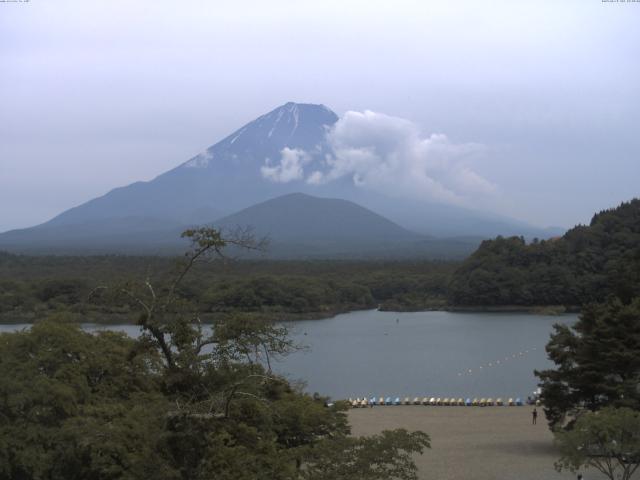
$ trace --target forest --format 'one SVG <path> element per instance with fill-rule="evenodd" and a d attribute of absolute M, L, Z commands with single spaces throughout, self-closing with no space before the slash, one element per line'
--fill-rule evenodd
<path fill-rule="evenodd" d="M 578 225 L 561 237 L 547 240 L 534 240 L 528 243 L 522 237 L 498 238 L 484 242 L 454 273 L 448 287 L 448 301 L 455 305 L 484 306 L 511 305 L 529 306 L 536 305 L 553 305 L 578 306 L 592 302 L 600 302 L 612 294 L 626 300 L 640 294 L 640 199 L 634 199 L 615 208 L 602 211 L 594 215 L 588 226 Z"/>
<path fill-rule="evenodd" d="M 266 319 L 324 318 L 345 311 L 376 308 L 387 310 L 419 310 L 444 307 L 446 301 L 447 283 L 458 263 L 430 261 L 271 261 L 215 259 L 196 266 L 180 288 L 181 295 L 198 303 L 204 321 L 236 312 L 254 314 Z M 7 323 L 28 322 L 59 311 L 69 312 L 80 320 L 104 323 L 130 322 L 130 309 L 95 293 L 95 289 L 115 282 L 124 283 L 142 278 L 160 278 L 171 272 L 180 259 L 164 257 L 92 256 L 29 256 L 0 253 L 0 321 Z"/>

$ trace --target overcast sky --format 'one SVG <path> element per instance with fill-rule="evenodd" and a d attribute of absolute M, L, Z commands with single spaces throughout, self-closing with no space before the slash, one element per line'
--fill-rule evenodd
<path fill-rule="evenodd" d="M 475 206 L 538 224 L 568 226 L 589 220 L 593 212 L 640 194 L 640 3 L 608 3 L 600 0 L 367 1 L 292 1 L 33 0 L 22 3 L 0 2 L 0 231 L 37 224 L 68 208 L 136 180 L 147 180 L 186 160 L 245 123 L 287 101 L 323 103 L 342 117 L 347 111 L 370 111 L 408 121 L 425 138 L 441 133 L 453 144 L 482 146 L 482 154 L 473 160 L 472 172 L 492 187 L 492 194 L 480 198 Z"/>

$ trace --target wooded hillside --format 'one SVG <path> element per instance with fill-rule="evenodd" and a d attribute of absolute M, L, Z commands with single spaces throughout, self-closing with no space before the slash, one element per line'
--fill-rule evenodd
<path fill-rule="evenodd" d="M 613 293 L 626 300 L 640 293 L 640 199 L 634 199 L 619 206 L 596 214 L 588 226 L 577 226 L 559 238 L 543 241 L 534 240 L 528 245 L 522 237 L 499 238 L 483 242 L 477 251 L 456 270 L 449 286 L 448 300 L 455 305 L 578 305 L 603 299 Z"/>

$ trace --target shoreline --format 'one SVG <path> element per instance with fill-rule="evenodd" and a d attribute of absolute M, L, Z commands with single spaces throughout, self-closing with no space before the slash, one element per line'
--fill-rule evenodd
<path fill-rule="evenodd" d="M 255 316 L 278 322 L 291 322 L 328 319 L 343 314 L 365 311 L 377 311 L 393 313 L 441 312 L 464 313 L 519 313 L 536 315 L 557 316 L 569 313 L 580 313 L 580 308 L 576 306 L 548 305 L 532 306 L 507 305 L 499 306 L 439 306 L 431 308 L 427 307 L 418 309 L 386 310 L 382 304 L 377 308 L 335 309 L 320 311 L 300 313 L 286 312 L 279 313 L 273 312 L 251 312 L 211 313 L 202 315 L 203 324 L 213 324 L 216 316 L 220 318 L 234 314 Z M 69 311 L 70 315 L 84 317 L 73 323 L 94 323 L 102 325 L 116 325 L 121 324 L 136 325 L 135 321 L 128 320 L 132 315 L 118 313 L 89 315 L 78 312 Z M 32 324 L 47 316 L 65 312 L 43 312 L 43 317 L 34 320 L 34 313 L 30 312 L 23 317 L 12 315 L 0 316 L 0 325 Z"/>

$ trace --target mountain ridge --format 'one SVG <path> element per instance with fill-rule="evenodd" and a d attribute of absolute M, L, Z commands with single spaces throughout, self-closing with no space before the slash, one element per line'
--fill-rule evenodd
<path fill-rule="evenodd" d="M 302 193 L 292 193 L 264 201 L 208 224 L 220 229 L 226 234 L 249 227 L 257 238 L 269 238 L 269 248 L 264 252 L 250 252 L 232 249 L 234 254 L 249 258 L 293 259 L 346 258 L 372 259 L 377 258 L 397 259 L 414 257 L 448 259 L 461 258 L 471 253 L 480 244 L 480 237 L 441 239 L 428 237 L 405 229 L 386 218 L 353 202 L 341 199 L 315 197 Z M 97 221 L 66 225 L 40 226 L 33 229 L 16 230 L 0 235 L 0 248 L 8 251 L 31 254 L 35 253 L 56 254 L 148 254 L 175 255 L 185 250 L 189 244 L 179 236 L 185 230 L 194 226 L 166 222 L 160 219 L 128 217 L 111 219 L 105 223 Z M 111 231 L 115 223 L 121 228 Z M 31 235 L 34 230 L 40 234 L 35 237 Z"/>
<path fill-rule="evenodd" d="M 422 203 L 390 197 L 360 188 L 349 177 L 320 185 L 313 185 L 291 172 L 284 172 L 295 177 L 278 182 L 278 161 L 286 155 L 300 156 L 309 170 L 323 165 L 332 150 L 326 136 L 339 117 L 324 105 L 288 102 L 247 123 L 197 155 L 150 180 L 119 187 L 57 215 L 49 221 L 31 228 L 0 234 L 0 247 L 7 244 L 7 239 L 20 237 L 34 245 L 48 236 L 44 235 L 64 226 L 98 224 L 102 230 L 110 230 L 112 236 L 127 237 L 127 219 L 137 218 L 142 225 L 162 221 L 169 225 L 188 225 L 210 223 L 270 199 L 297 192 L 318 197 L 344 199 L 371 210 L 404 228 L 423 235 L 446 237 L 460 236 L 489 237 L 497 235 L 554 236 L 560 232 L 539 229 L 499 216 L 446 205 Z M 68 243 L 73 243 L 74 232 L 68 231 Z M 57 243 L 64 244 L 61 236 Z M 145 249 L 143 241 L 138 247 Z M 155 227 L 148 233 L 157 232 Z"/>

